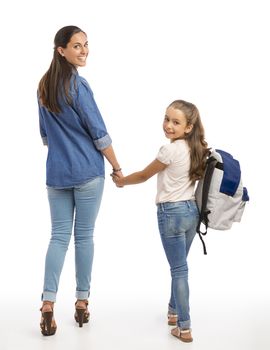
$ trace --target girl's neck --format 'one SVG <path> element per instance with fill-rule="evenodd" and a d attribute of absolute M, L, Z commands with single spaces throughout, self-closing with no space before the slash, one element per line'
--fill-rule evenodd
<path fill-rule="evenodd" d="M 179 140 L 185 140 L 185 138 L 177 138 L 172 140 L 171 139 L 171 143 L 172 143 Z"/>

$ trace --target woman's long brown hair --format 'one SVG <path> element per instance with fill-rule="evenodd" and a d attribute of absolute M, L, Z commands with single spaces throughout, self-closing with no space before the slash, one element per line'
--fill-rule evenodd
<path fill-rule="evenodd" d="M 38 93 L 41 104 L 46 107 L 49 111 L 57 113 L 61 112 L 61 109 L 59 101 L 60 97 L 68 103 L 72 102 L 69 95 L 70 81 L 73 72 L 76 68 L 71 64 L 63 57 L 58 52 L 57 48 L 60 47 L 66 48 L 72 36 L 77 33 L 81 32 L 85 33 L 81 29 L 75 26 L 67 26 L 62 28 L 56 33 L 54 41 L 54 52 L 52 61 L 48 70 L 41 79 L 38 86 Z"/>
<path fill-rule="evenodd" d="M 192 125 L 192 130 L 184 136 L 190 148 L 190 153 L 191 161 L 189 173 L 190 180 L 193 182 L 202 178 L 205 170 L 207 157 L 209 153 L 208 143 L 205 141 L 205 137 L 204 128 L 202 124 L 199 112 L 197 108 L 194 104 L 187 102 L 183 100 L 175 100 L 168 106 L 179 110 L 183 112 L 185 116 L 187 121 L 187 125 Z"/>

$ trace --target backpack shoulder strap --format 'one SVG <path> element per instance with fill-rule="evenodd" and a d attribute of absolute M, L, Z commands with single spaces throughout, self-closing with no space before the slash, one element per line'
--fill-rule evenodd
<path fill-rule="evenodd" d="M 206 169 L 203 181 L 202 196 L 201 208 L 199 218 L 198 224 L 196 230 L 199 235 L 201 241 L 203 245 L 203 249 L 205 256 L 207 253 L 205 243 L 202 236 L 207 234 L 208 224 L 209 221 L 208 216 L 210 212 L 207 208 L 207 203 L 209 190 L 212 177 L 215 168 L 219 163 L 222 167 L 222 163 L 218 162 L 218 160 L 214 157 L 212 156 L 208 158 L 207 162 Z M 201 223 L 204 223 L 205 227 L 205 231 L 203 233 L 201 230 Z"/>

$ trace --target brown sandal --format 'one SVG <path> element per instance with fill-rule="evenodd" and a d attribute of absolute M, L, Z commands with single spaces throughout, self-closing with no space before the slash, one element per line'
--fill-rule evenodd
<path fill-rule="evenodd" d="M 74 317 L 76 321 L 77 322 L 79 323 L 79 327 L 83 327 L 83 323 L 87 323 L 89 322 L 90 314 L 87 307 L 88 305 L 88 301 L 86 300 L 77 300 L 75 304 L 75 313 Z M 80 305 L 81 306 L 76 305 L 79 303 L 77 302 L 83 302 L 84 306 Z"/>
<path fill-rule="evenodd" d="M 178 316 L 179 315 L 175 314 L 168 313 L 167 316 L 168 321 L 168 325 L 172 326 L 176 326 L 177 324 Z"/>
<path fill-rule="evenodd" d="M 176 337 L 180 340 L 186 343 L 192 342 L 193 340 L 191 333 L 191 329 L 182 329 L 178 327 L 175 328 L 171 330 L 171 334 Z"/>
<path fill-rule="evenodd" d="M 40 309 L 42 315 L 41 318 L 40 325 L 41 333 L 45 336 L 50 336 L 55 334 L 56 332 L 57 327 L 53 314 L 53 304 L 55 303 L 48 301 L 44 301 L 42 306 Z M 46 310 L 45 312 L 44 307 L 45 306 L 50 306 L 45 308 Z"/>

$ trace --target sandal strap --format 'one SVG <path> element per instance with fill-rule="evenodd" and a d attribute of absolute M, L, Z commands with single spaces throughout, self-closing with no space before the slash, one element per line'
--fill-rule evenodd
<path fill-rule="evenodd" d="M 47 301 L 43 301 L 43 305 L 49 305 L 53 307 L 54 303 L 55 302 Z"/>
<path fill-rule="evenodd" d="M 40 309 L 41 312 L 43 308 L 43 306 L 47 305 L 51 306 L 53 312 L 54 302 L 48 301 L 43 301 L 43 303 Z"/>
<path fill-rule="evenodd" d="M 180 329 L 180 334 L 186 334 L 191 332 L 191 329 L 184 329 L 184 330 L 180 328 L 179 331 Z"/>
<path fill-rule="evenodd" d="M 89 303 L 88 300 L 77 300 L 75 303 L 75 307 L 77 305 L 78 301 L 83 302 L 85 305 L 87 307 Z"/>

